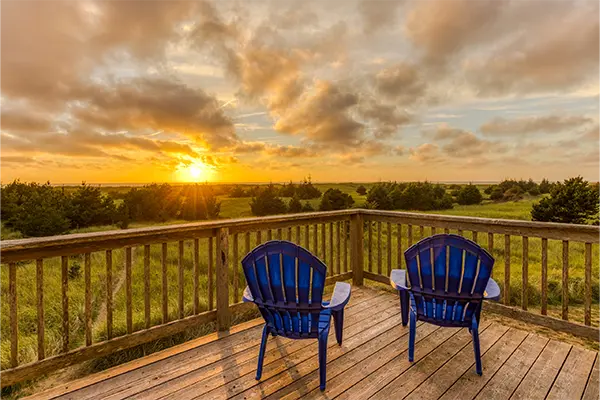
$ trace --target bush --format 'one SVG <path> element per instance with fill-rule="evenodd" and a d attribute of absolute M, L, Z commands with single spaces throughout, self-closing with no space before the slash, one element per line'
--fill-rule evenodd
<path fill-rule="evenodd" d="M 302 212 L 302 205 L 298 197 L 299 196 L 294 195 L 290 201 L 288 207 L 288 211 L 291 213 L 297 213 Z"/>
<path fill-rule="evenodd" d="M 373 186 L 368 192 L 367 197 L 367 201 L 373 208 L 383 210 L 390 210 L 394 209 L 394 205 L 392 199 L 390 195 L 391 191 L 385 184 L 380 183 Z"/>
<path fill-rule="evenodd" d="M 500 187 L 495 187 L 492 191 L 491 190 L 490 199 L 494 201 L 498 201 L 503 200 L 504 196 L 504 194 L 501 189 Z"/>
<path fill-rule="evenodd" d="M 82 228 L 97 225 L 105 225 L 114 223 L 115 218 L 116 208 L 112 199 L 103 195 L 99 188 L 89 186 L 84 183 L 71 195 L 70 201 L 67 207 L 67 217 L 71 222 L 71 228 Z"/>
<path fill-rule="evenodd" d="M 363 196 L 367 194 L 367 190 L 364 185 L 360 185 L 356 190 L 356 191 L 359 195 Z"/>
<path fill-rule="evenodd" d="M 297 188 L 290 180 L 290 184 L 283 184 L 283 185 L 279 190 L 279 195 L 282 197 L 292 197 L 296 195 Z"/>
<path fill-rule="evenodd" d="M 538 196 L 540 195 L 540 191 L 538 187 L 532 187 L 528 192 L 529 195 L 534 196 Z"/>
<path fill-rule="evenodd" d="M 517 201 L 523 198 L 523 191 L 521 187 L 517 185 L 515 185 L 503 193 L 503 200 L 506 201 Z"/>
<path fill-rule="evenodd" d="M 250 205 L 252 214 L 256 216 L 261 216 L 286 213 L 287 209 L 286 205 L 282 199 L 277 196 L 277 192 L 274 186 L 271 183 L 270 185 L 262 189 L 257 196 L 252 198 Z"/>
<path fill-rule="evenodd" d="M 313 199 L 321 197 L 321 191 L 312 185 L 311 178 L 309 175 L 308 179 L 305 178 L 303 182 L 298 185 L 295 192 L 301 200 L 306 200 Z"/>
<path fill-rule="evenodd" d="M 489 185 L 484 189 L 484 193 L 488 195 L 491 195 L 492 191 L 498 186 L 494 185 Z"/>
<path fill-rule="evenodd" d="M 232 198 L 239 198 L 248 197 L 248 195 L 240 185 L 236 185 L 236 186 L 232 188 L 229 194 L 229 197 Z"/>
<path fill-rule="evenodd" d="M 542 194 L 548 194 L 552 188 L 553 184 L 546 179 L 545 178 L 540 182 L 539 187 L 539 192 Z"/>
<path fill-rule="evenodd" d="M 314 212 L 315 210 L 311 203 L 307 201 L 307 203 L 306 201 L 302 207 L 302 212 Z"/>
<path fill-rule="evenodd" d="M 220 212 L 221 203 L 217 201 L 217 199 L 210 186 L 194 184 L 194 185 L 185 186 L 181 192 L 183 198 L 183 202 L 179 213 L 181 218 L 187 220 L 204 220 L 217 218 Z"/>
<path fill-rule="evenodd" d="M 479 190 L 475 185 L 470 184 L 463 187 L 459 192 L 457 198 L 457 202 L 461 205 L 465 205 L 480 204 L 483 198 L 483 197 Z"/>
<path fill-rule="evenodd" d="M 598 192 L 597 188 L 591 185 L 581 177 L 566 179 L 563 183 L 558 183 L 553 186 L 550 193 L 550 197 L 543 198 L 540 202 L 532 205 L 531 216 L 534 221 L 556 222 L 580 224 L 584 224 L 593 219 L 597 216 L 599 208 L 598 201 Z"/>
<path fill-rule="evenodd" d="M 374 186 L 368 191 L 366 207 L 371 208 L 388 210 L 392 209 L 419 210 L 436 210 L 452 208 L 452 197 L 447 193 L 442 185 L 435 185 L 428 182 L 394 183 L 380 183 Z"/>
<path fill-rule="evenodd" d="M 329 188 L 323 195 L 319 207 L 320 211 L 326 211 L 339 210 L 351 208 L 354 203 L 354 199 L 349 195 L 345 193 L 338 189 Z"/>

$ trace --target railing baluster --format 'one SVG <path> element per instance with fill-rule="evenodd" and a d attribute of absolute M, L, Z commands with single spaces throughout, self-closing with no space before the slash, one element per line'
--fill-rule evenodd
<path fill-rule="evenodd" d="M 564 240 L 562 243 L 562 291 L 562 320 L 568 320 L 569 291 L 568 290 L 568 277 L 569 261 L 568 257 L 569 249 L 569 241 Z"/>
<path fill-rule="evenodd" d="M 106 250 L 105 254 L 106 270 L 107 281 L 106 282 L 106 314 L 107 338 L 110 339 L 113 337 L 113 293 L 112 270 L 112 250 Z"/>
<path fill-rule="evenodd" d="M 348 251 L 349 229 L 349 222 L 347 221 L 343 221 L 343 256 L 344 268 L 344 272 L 348 272 L 349 268 L 348 267 Z"/>
<path fill-rule="evenodd" d="M 382 276 L 382 225 L 380 221 L 377 221 L 377 258 L 378 256 L 377 263 L 377 273 Z"/>
<path fill-rule="evenodd" d="M 11 346 L 11 367 L 16 367 L 18 364 L 18 329 L 17 306 L 17 284 L 16 286 L 17 274 L 16 263 L 9 263 L 9 300 L 10 304 Z"/>
<path fill-rule="evenodd" d="M 372 225 L 372 221 L 368 220 L 370 221 L 367 221 L 368 227 L 368 244 L 369 242 L 368 249 L 368 271 L 371 272 L 373 271 L 372 266 L 372 259 L 373 257 L 372 252 L 373 244 Z"/>
<path fill-rule="evenodd" d="M 326 224 L 321 224 L 321 248 L 322 258 L 321 258 L 324 263 L 326 263 Z M 327 269 L 328 275 L 331 275 L 331 268 L 329 265 Z"/>
<path fill-rule="evenodd" d="M 288 227 L 287 232 L 287 237 L 286 239 L 291 242 L 292 240 L 292 227 Z M 299 226 L 296 227 L 299 228 Z"/>
<path fill-rule="evenodd" d="M 43 360 L 45 356 L 44 322 L 44 298 L 43 263 L 43 259 L 36 259 L 36 264 L 37 310 L 38 319 L 37 323 L 38 355 L 38 360 Z M 87 284 L 87 278 L 86 281 L 86 316 L 87 314 L 87 293 L 88 289 Z M 86 334 L 87 336 L 87 329 Z"/>
<path fill-rule="evenodd" d="M 389 276 L 390 273 L 392 268 L 392 231 L 391 224 L 389 221 L 387 224 L 387 275 Z"/>
<path fill-rule="evenodd" d="M 247 254 L 250 252 L 250 232 L 246 232 L 245 235 L 245 249 L 244 253 Z"/>
<path fill-rule="evenodd" d="M 271 241 L 272 239 L 272 231 L 271 229 L 267 229 L 267 241 Z"/>
<path fill-rule="evenodd" d="M 408 247 L 412 246 L 413 242 L 412 233 L 412 225 L 409 224 L 407 227 L 408 246 Z"/>
<path fill-rule="evenodd" d="M 432 236 L 436 234 L 436 227 L 433 227 L 432 225 L 431 230 L 431 234 Z"/>
<path fill-rule="evenodd" d="M 528 254 L 528 237 L 523 235 L 522 240 L 522 290 L 521 301 L 522 309 L 526 311 L 528 307 L 528 263 L 529 259 Z"/>
<path fill-rule="evenodd" d="M 445 228 L 444 231 L 445 234 L 449 234 L 450 232 L 449 228 Z"/>
<path fill-rule="evenodd" d="M 592 265 L 592 243 L 585 243 L 585 287 L 584 298 L 584 321 L 585 325 L 591 325 L 591 304 L 592 294 L 591 283 L 592 273 L 591 269 Z"/>
<path fill-rule="evenodd" d="M 424 230 L 424 226 L 422 225 L 419 226 L 420 230 L 420 236 L 419 240 L 423 239 L 425 236 Z"/>
<path fill-rule="evenodd" d="M 363 276 L 364 260 L 364 249 L 363 242 L 364 238 L 363 227 L 363 219 L 361 214 L 356 214 L 351 216 L 351 229 L 350 233 L 351 259 L 353 275 L 353 284 L 357 286 L 362 286 L 364 280 Z"/>
<path fill-rule="evenodd" d="M 132 306 L 132 278 L 131 274 L 132 264 L 132 248 L 128 246 L 125 250 L 125 271 L 126 283 L 125 281 L 126 289 L 126 315 L 127 333 L 129 334 L 133 332 Z"/>
<path fill-rule="evenodd" d="M 329 226 L 329 265 L 331 266 L 331 270 L 332 276 L 334 273 L 334 245 L 333 247 L 334 231 L 334 223 L 330 223 Z"/>
<path fill-rule="evenodd" d="M 84 264 L 85 268 L 84 272 L 85 278 L 85 326 L 86 346 L 90 346 L 92 343 L 92 317 L 91 302 L 92 298 L 91 285 L 91 253 L 85 253 L 84 258 Z"/>
<path fill-rule="evenodd" d="M 505 244 L 504 255 L 505 261 L 504 282 L 504 304 L 510 305 L 510 235 L 506 234 L 505 237 Z"/>
<path fill-rule="evenodd" d="M 162 271 L 162 324 L 169 322 L 168 307 L 168 291 L 167 268 L 167 258 L 168 254 L 167 243 L 162 243 L 161 265 Z"/>
<path fill-rule="evenodd" d="M 179 291 L 178 296 L 179 317 L 181 320 L 184 316 L 184 268 L 183 264 L 184 252 L 184 242 L 179 240 L 178 245 L 178 287 Z"/>
<path fill-rule="evenodd" d="M 402 226 L 401 224 L 397 224 L 397 266 L 398 268 L 402 268 L 402 260 L 403 256 L 402 245 Z"/>
<path fill-rule="evenodd" d="M 257 246 L 261 244 L 262 242 L 262 233 L 259 229 L 259 231 L 257 231 L 256 236 L 256 244 Z"/>
<path fill-rule="evenodd" d="M 489 232 L 488 233 L 488 250 L 489 254 L 493 256 L 494 241 L 494 237 L 493 233 Z M 494 269 L 492 267 L 492 270 L 490 276 L 491 277 L 493 277 L 493 273 Z"/>
<path fill-rule="evenodd" d="M 463 236 L 463 231 L 462 229 L 458 229 L 457 232 L 457 233 L 459 236 Z"/>
<path fill-rule="evenodd" d="M 313 246 L 312 251 L 315 256 L 318 256 L 318 226 L 316 223 L 313 227 Z"/>
<path fill-rule="evenodd" d="M 305 225 L 304 228 L 304 245 L 308 250 L 310 246 L 310 227 L 309 225 Z"/>
<path fill-rule="evenodd" d="M 277 230 L 277 238 L 278 240 L 282 240 L 283 239 L 282 234 L 282 230 L 283 229 L 279 228 Z"/>
<path fill-rule="evenodd" d="M 62 351 L 66 353 L 69 349 L 69 320 L 68 297 L 68 256 L 61 256 L 61 267 L 62 289 Z M 108 270 L 107 272 L 107 282 L 109 281 Z"/>
<path fill-rule="evenodd" d="M 209 310 L 213 310 L 213 237 L 211 236 L 208 240 L 208 300 Z M 257 245 L 261 244 L 260 243 L 260 231 L 257 232 Z"/>
<path fill-rule="evenodd" d="M 150 305 L 150 245 L 145 245 L 144 248 L 144 307 L 145 325 L 146 329 L 150 328 L 151 324 Z"/>
<path fill-rule="evenodd" d="M 216 306 L 217 316 L 217 330 L 222 331 L 229 329 L 231 322 L 231 317 L 229 307 L 229 281 L 228 277 L 229 263 L 229 232 L 228 228 L 217 228 L 216 231 L 216 288 L 217 302 Z"/>
<path fill-rule="evenodd" d="M 301 229 L 300 225 L 297 225 L 295 228 L 295 243 L 299 245 L 300 245 L 301 241 Z M 291 229 L 293 228 L 290 228 L 290 233 L 289 240 L 291 241 L 292 239 L 291 234 L 292 230 Z"/>
<path fill-rule="evenodd" d="M 478 243 L 478 232 L 476 231 L 472 231 L 472 238 L 473 242 Z"/>
<path fill-rule="evenodd" d="M 547 315 L 547 279 L 548 253 L 547 249 L 548 245 L 548 241 L 546 238 L 542 238 L 541 241 L 541 301 L 541 315 Z"/>
<path fill-rule="evenodd" d="M 234 303 L 237 303 L 239 300 L 239 292 L 238 271 L 239 267 L 238 248 L 238 235 L 236 232 L 233 236 L 233 258 L 232 262 L 233 276 L 233 283 L 234 293 L 233 295 Z"/>
<path fill-rule="evenodd" d="M 193 287 L 194 295 L 193 293 L 194 309 L 194 314 L 198 314 L 200 312 L 199 285 L 200 266 L 199 257 L 199 238 L 194 239 L 193 254 Z M 237 244 L 237 233 L 236 235 L 236 246 Z"/>
<path fill-rule="evenodd" d="M 339 274 L 341 273 L 341 258 L 342 254 L 341 237 L 341 225 L 342 221 L 338 221 L 336 224 L 337 244 L 337 248 L 336 269 L 336 273 Z"/>

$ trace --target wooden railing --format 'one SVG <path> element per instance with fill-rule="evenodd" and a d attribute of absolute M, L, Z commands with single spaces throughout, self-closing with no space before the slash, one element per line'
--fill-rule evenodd
<path fill-rule="evenodd" d="M 215 322 L 218 330 L 228 330 L 233 314 L 245 307 L 240 302 L 245 283 L 240 264 L 241 257 L 258 244 L 271 239 L 290 240 L 309 249 L 328 265 L 328 283 L 351 279 L 355 285 L 362 285 L 364 278 L 387 284 L 390 269 L 403 267 L 403 251 L 425 235 L 444 232 L 472 232 L 470 237 L 477 242 L 487 236 L 487 245 L 497 259 L 495 277 L 503 285 L 505 306 L 492 306 L 494 311 L 584 336 L 597 336 L 597 331 L 590 327 L 592 300 L 592 267 L 598 268 L 597 252 L 591 251 L 598 243 L 598 227 L 459 217 L 353 209 L 340 211 L 216 221 L 125 230 L 7 241 L 1 242 L 2 272 L 2 387 L 34 378 L 56 369 L 160 339 L 204 323 Z M 583 243 L 585 325 L 569 323 L 569 282 L 571 242 Z M 548 317 L 548 285 L 549 255 L 555 256 L 554 240 L 562 242 L 562 319 Z M 530 238 L 541 243 L 541 306 L 539 316 L 531 312 L 528 293 L 531 266 L 537 263 L 530 250 Z M 514 270 L 510 255 L 514 247 L 511 237 L 520 237 L 520 252 L 522 257 L 520 310 L 507 306 L 512 304 Z M 493 242 L 496 235 L 504 235 L 504 250 Z M 497 262 L 503 261 L 503 270 Z"/>

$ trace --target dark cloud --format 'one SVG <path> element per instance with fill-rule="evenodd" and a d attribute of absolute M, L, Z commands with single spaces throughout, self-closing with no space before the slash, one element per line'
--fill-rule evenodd
<path fill-rule="evenodd" d="M 419 73 L 416 66 L 405 63 L 400 63 L 393 66 L 383 69 L 376 74 L 374 80 L 376 89 L 379 94 L 390 99 L 393 99 L 397 104 L 412 105 L 424 96 L 426 89 L 426 85 Z"/>
<path fill-rule="evenodd" d="M 445 154 L 451 157 L 480 157 L 485 154 L 498 154 L 506 152 L 508 149 L 506 145 L 501 143 L 482 139 L 471 132 L 463 129 L 444 126 L 438 126 L 435 130 L 425 133 L 441 144 L 441 148 Z"/>
<path fill-rule="evenodd" d="M 584 116 L 549 115 L 543 116 L 524 117 L 515 119 L 496 118 L 484 124 L 480 128 L 481 132 L 487 135 L 506 136 L 511 136 L 535 133 L 555 133 L 577 128 L 593 122 L 591 118 Z"/>
<path fill-rule="evenodd" d="M 407 124 L 412 120 L 412 116 L 404 110 L 399 108 L 395 105 L 383 104 L 373 100 L 369 100 L 361 104 L 359 112 L 360 116 L 369 122 L 368 126 L 372 126 L 375 138 L 382 139 L 389 138 L 395 135 L 401 126 Z"/>

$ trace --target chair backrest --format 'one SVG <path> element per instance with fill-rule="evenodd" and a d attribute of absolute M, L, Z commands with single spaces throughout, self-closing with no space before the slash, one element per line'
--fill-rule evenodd
<path fill-rule="evenodd" d="M 255 302 L 269 327 L 280 335 L 288 337 L 317 337 L 320 313 L 323 309 L 322 300 L 326 274 L 326 267 L 320 260 L 307 250 L 291 242 L 285 241 L 270 241 L 256 247 L 243 258 L 242 264 L 247 283 Z"/>
<path fill-rule="evenodd" d="M 405 251 L 405 256 L 412 297 L 419 318 L 432 322 L 437 322 L 444 325 L 450 325 L 469 326 L 473 315 L 479 316 L 485 289 L 490 278 L 494 262 L 493 257 L 485 250 L 475 243 L 461 236 L 450 234 L 440 234 L 423 239 Z"/>

